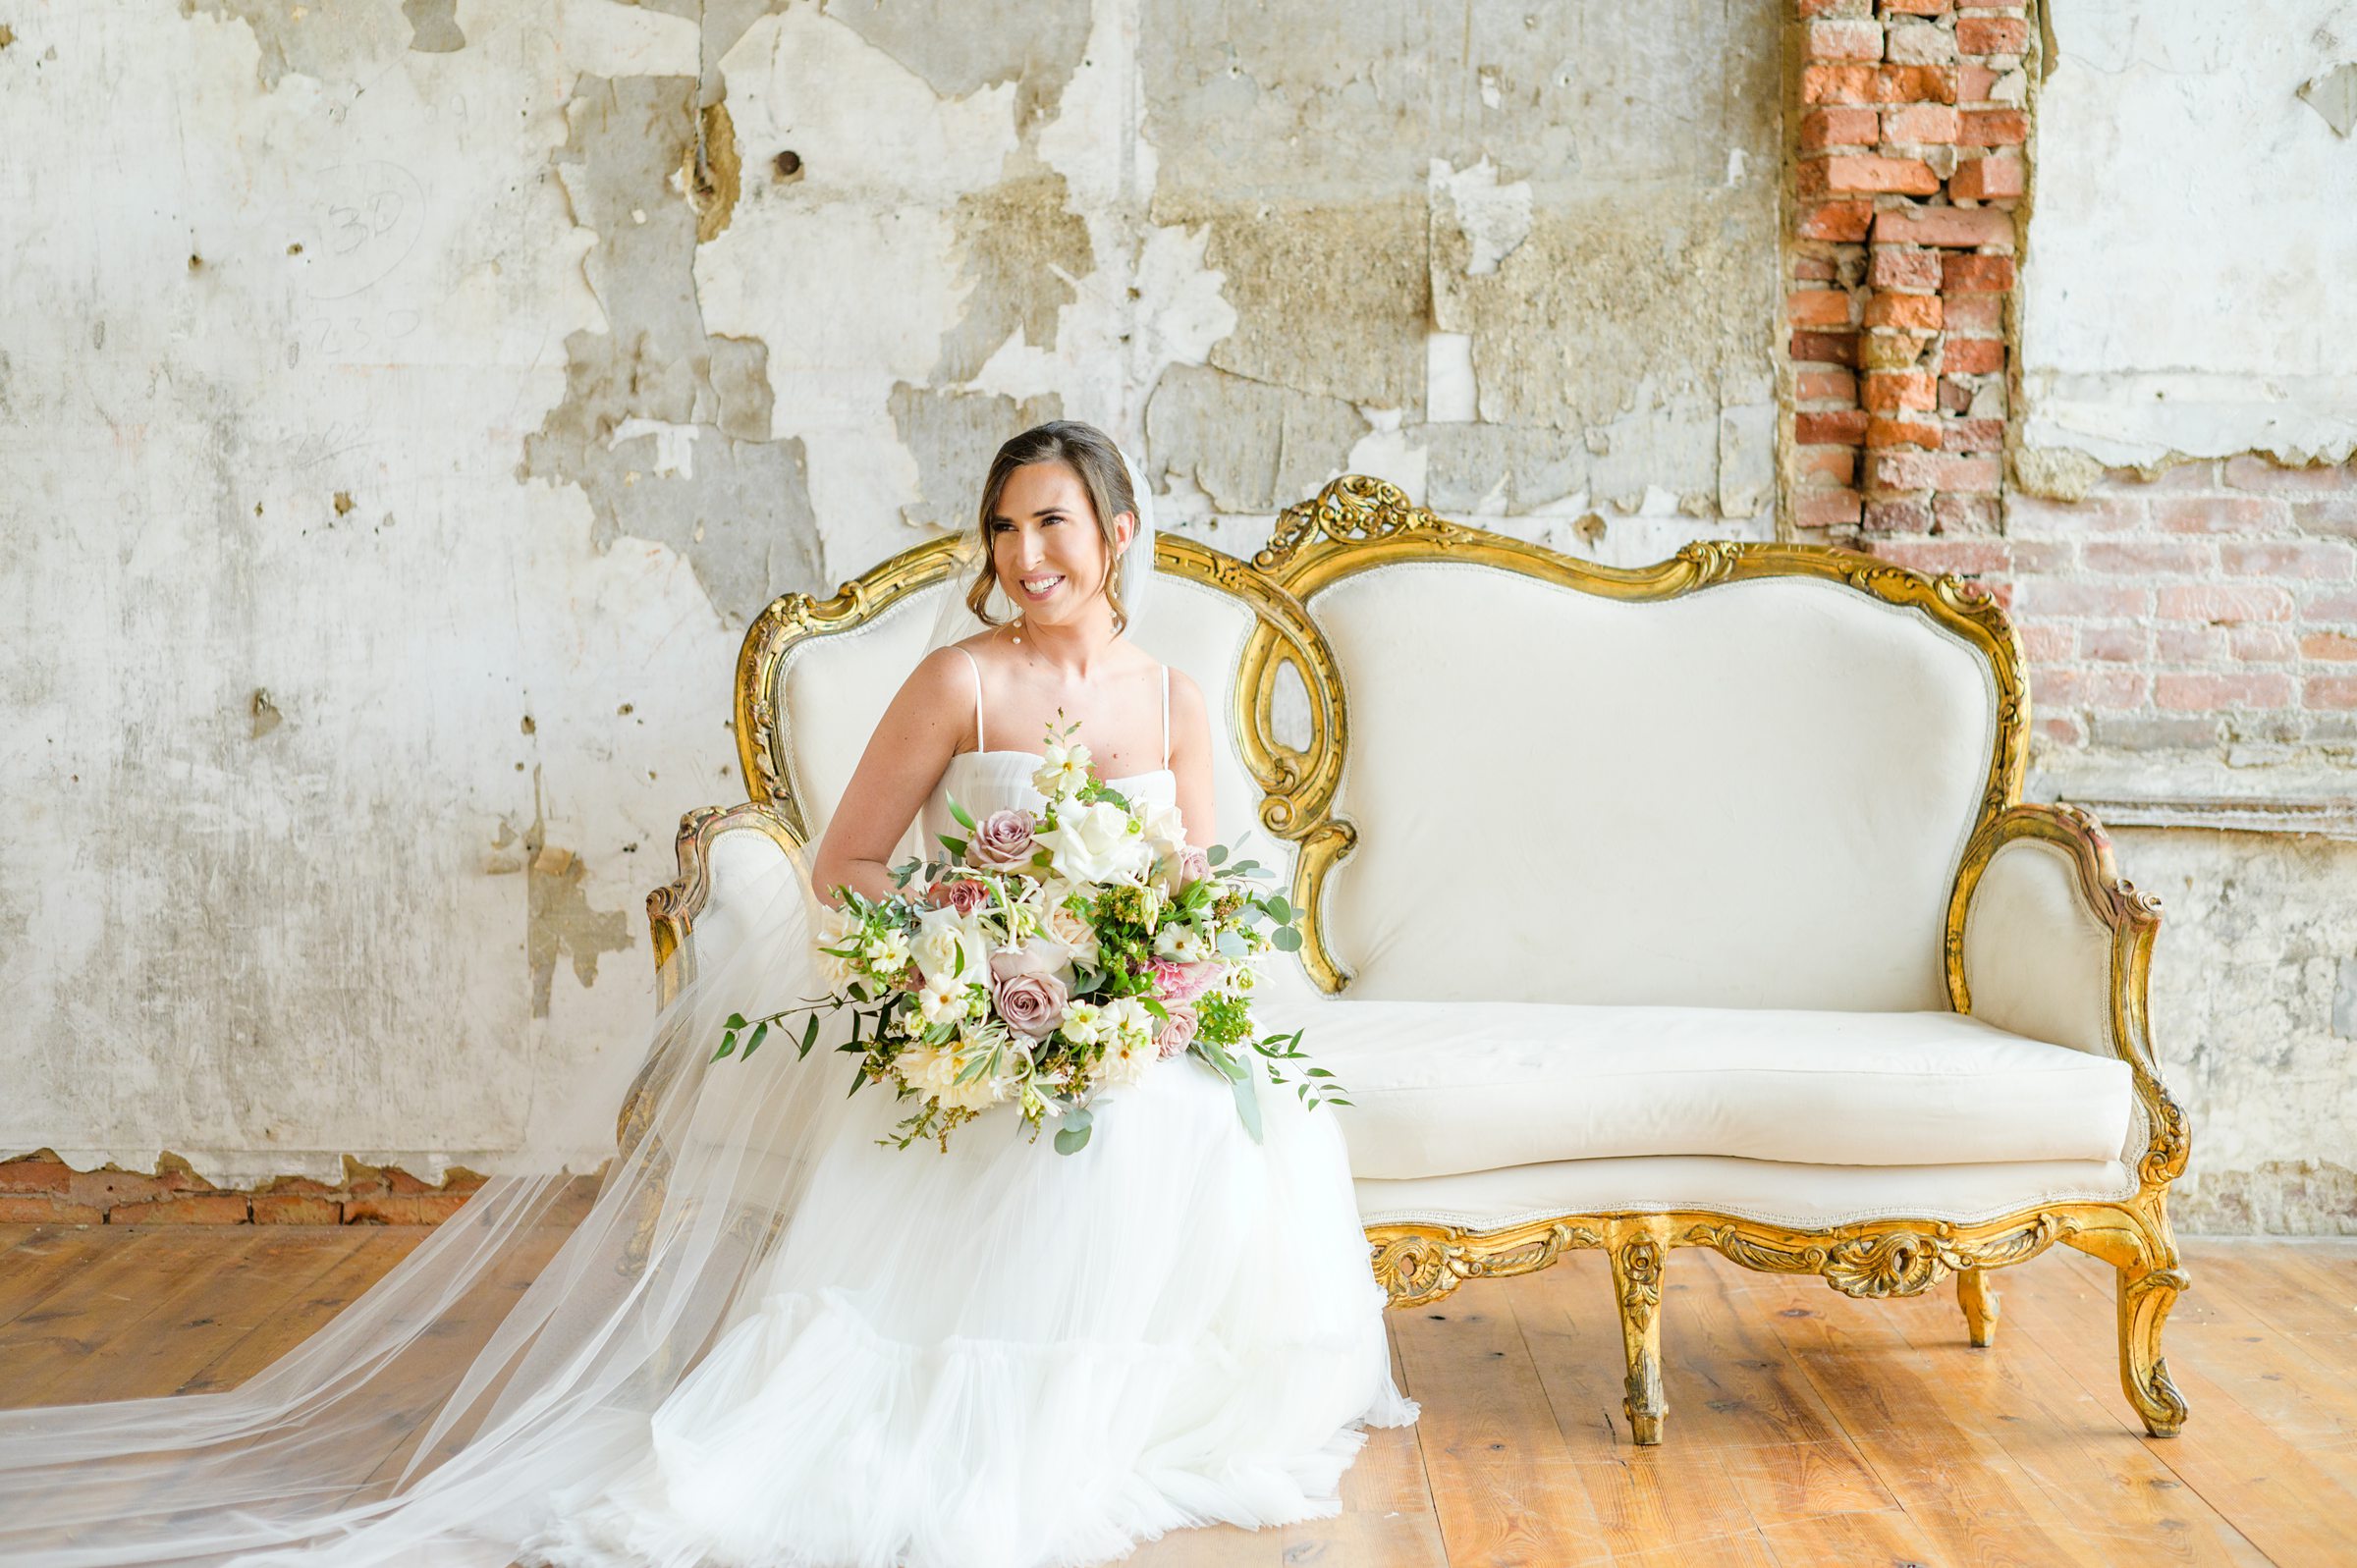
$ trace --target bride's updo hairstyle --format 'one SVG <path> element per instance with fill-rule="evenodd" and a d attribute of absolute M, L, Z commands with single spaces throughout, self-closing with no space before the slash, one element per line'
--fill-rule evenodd
<path fill-rule="evenodd" d="M 983 554 L 981 571 L 966 592 L 965 601 L 977 619 L 992 626 L 1003 623 L 987 611 L 990 592 L 997 583 L 991 525 L 1007 483 L 1016 469 L 1040 462 L 1062 461 L 1075 473 L 1087 492 L 1106 550 L 1106 572 L 1099 586 L 1113 610 L 1116 634 L 1126 628 L 1128 617 L 1115 584 L 1118 548 L 1115 519 L 1124 513 L 1135 514 L 1136 504 L 1125 464 L 1115 442 L 1097 427 L 1077 420 L 1055 420 L 1033 427 L 1002 444 L 991 464 L 980 499 L 978 524 Z"/>

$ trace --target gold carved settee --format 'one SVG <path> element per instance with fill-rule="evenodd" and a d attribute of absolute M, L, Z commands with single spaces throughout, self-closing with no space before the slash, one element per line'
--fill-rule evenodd
<path fill-rule="evenodd" d="M 1214 701 L 1218 838 L 1288 869 L 1305 941 L 1261 989 L 1264 1022 L 1295 1025 L 1352 1095 L 1342 1115 L 1375 1271 L 1397 1306 L 1435 1301 L 1468 1279 L 1544 1269 L 1569 1248 L 1606 1251 L 1624 1336 L 1627 1420 L 1638 1443 L 1662 1437 L 1661 1285 L 1674 1248 L 1706 1246 L 1752 1270 L 1816 1274 L 1851 1297 L 1917 1295 L 1952 1275 L 1972 1342 L 1990 1344 L 1999 1310 L 1988 1272 L 2066 1242 L 2115 1267 L 2122 1384 L 2151 1433 L 2173 1434 L 2187 1414 L 2159 1351 L 2163 1322 L 2185 1283 L 2165 1201 L 2187 1157 L 2186 1120 L 2158 1078 L 2146 1004 L 2159 902 L 2119 879 L 2107 836 L 2083 810 L 2020 801 L 2029 710 L 2018 641 L 1999 605 L 1975 582 L 1926 576 L 1845 549 L 1711 541 L 1645 568 L 1606 568 L 1433 515 L 1380 481 L 1348 475 L 1288 513 L 1249 562 L 1167 533 L 1155 545 L 1160 579 L 1130 635 L 1194 676 Z M 658 960 L 724 938 L 731 867 L 816 839 L 881 709 L 921 653 L 940 600 L 971 571 L 968 541 L 944 537 L 900 554 L 824 600 L 783 596 L 747 631 L 736 676 L 736 728 L 749 800 L 684 819 L 677 881 L 648 898 Z"/>

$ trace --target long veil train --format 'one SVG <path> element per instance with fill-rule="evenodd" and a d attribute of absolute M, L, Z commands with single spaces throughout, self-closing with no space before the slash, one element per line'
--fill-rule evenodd
<path fill-rule="evenodd" d="M 648 1417 L 721 1334 L 756 1306 L 752 1289 L 800 1205 L 813 1164 L 850 1107 L 824 1052 L 840 1034 L 826 1034 L 805 1062 L 781 1046 L 750 1062 L 709 1060 L 727 1014 L 766 1012 L 809 994 L 817 903 L 802 856 L 785 856 L 732 889 L 733 932 L 668 958 L 635 1128 L 583 1213 L 576 1178 L 561 1172 L 495 1176 L 376 1283 L 309 1338 L 231 1391 L 0 1411 L 0 1560 L 14 1568 L 115 1568 L 122 1564 L 437 1568 L 506 1568 L 549 1494 L 626 1471 L 644 1443 Z M 1145 587 L 1153 552 L 1148 495 L 1139 485 L 1140 526 L 1120 582 L 1132 605 Z M 576 1107 L 617 1108 L 623 1083 L 587 1080 L 572 1087 Z M 975 626 L 954 593 L 933 641 L 955 640 Z"/>

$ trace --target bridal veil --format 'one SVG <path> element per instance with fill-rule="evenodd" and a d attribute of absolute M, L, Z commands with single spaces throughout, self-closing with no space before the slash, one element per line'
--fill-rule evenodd
<path fill-rule="evenodd" d="M 849 1020 L 827 1029 L 805 1062 L 782 1040 L 749 1060 L 711 1060 L 728 1014 L 768 1012 L 815 993 L 812 939 L 818 905 L 802 858 L 789 855 L 730 900 L 743 914 L 666 960 L 636 1112 L 591 1200 L 584 1179 L 564 1171 L 497 1176 L 321 1329 L 233 1390 L 0 1411 L 0 1560 L 16 1568 L 109 1568 L 126 1564 L 437 1568 L 505 1568 L 550 1493 L 624 1469 L 643 1444 L 647 1418 L 721 1333 L 752 1308 L 755 1284 L 801 1202 L 813 1163 L 845 1114 L 847 1074 L 828 1065 Z M 1149 495 L 1131 467 L 1140 519 L 1118 583 L 1133 609 L 1150 581 L 1153 541 Z M 577 1111 L 612 1115 L 638 1061 L 568 1086 Z M 930 648 L 981 629 L 958 593 L 950 594 Z"/>

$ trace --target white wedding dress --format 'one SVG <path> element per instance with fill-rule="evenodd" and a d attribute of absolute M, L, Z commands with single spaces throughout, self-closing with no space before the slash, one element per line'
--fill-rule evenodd
<path fill-rule="evenodd" d="M 1189 1055 L 1157 1062 L 1140 1085 L 1105 1093 L 1085 1148 L 1060 1156 L 1004 1106 L 956 1130 L 948 1151 L 877 1145 L 905 1108 L 879 1087 L 850 1096 L 845 1056 L 772 1043 L 751 1061 L 708 1060 L 726 1012 L 818 993 L 811 893 L 795 862 L 725 962 L 711 961 L 659 1017 L 647 1132 L 612 1167 L 588 1215 L 560 1229 L 554 1178 L 496 1177 L 382 1281 L 298 1349 L 232 1392 L 0 1413 L 0 1562 L 41 1568 L 156 1563 L 324 1568 L 1076 1568 L 1126 1554 L 1138 1540 L 1212 1521 L 1254 1527 L 1335 1514 L 1338 1483 L 1374 1426 L 1416 1419 L 1391 1377 L 1382 1313 L 1336 1117 L 1256 1075 L 1265 1129 L 1258 1143 L 1242 1128 L 1229 1084 Z M 950 829 L 949 796 L 972 813 L 1039 804 L 1029 753 L 981 749 L 957 756 L 922 815 L 927 835 Z M 441 1343 L 460 1302 L 504 1289 L 515 1301 L 486 1342 Z M 1156 806 L 1177 794 L 1168 767 L 1108 783 Z"/>

